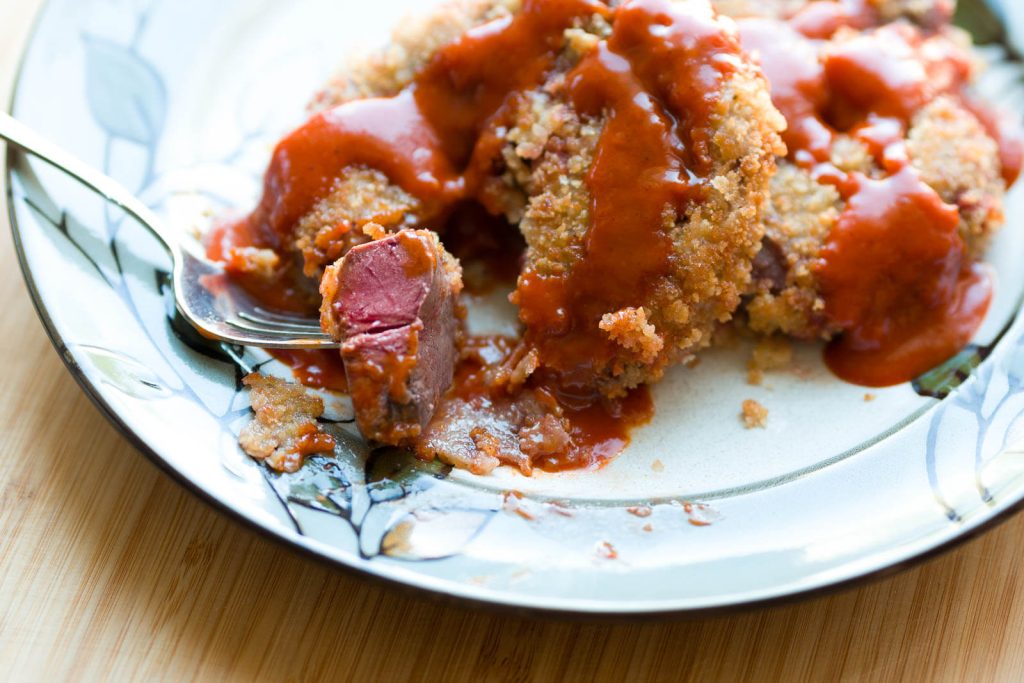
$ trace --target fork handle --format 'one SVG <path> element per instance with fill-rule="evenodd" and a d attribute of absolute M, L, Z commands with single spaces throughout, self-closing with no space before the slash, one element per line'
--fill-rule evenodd
<path fill-rule="evenodd" d="M 121 184 L 87 164 L 26 125 L 0 110 L 0 137 L 14 145 L 72 176 L 133 216 L 156 237 L 173 256 L 179 249 L 177 241 L 167 230 L 158 217 L 142 202 Z"/>

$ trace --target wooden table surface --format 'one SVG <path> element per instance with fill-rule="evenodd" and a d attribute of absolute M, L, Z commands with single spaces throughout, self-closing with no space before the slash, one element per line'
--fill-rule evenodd
<path fill-rule="evenodd" d="M 1024 575 L 1018 563 L 1024 542 L 1024 516 L 1019 516 L 979 539 L 910 571 L 835 595 L 773 609 L 692 621 L 607 625 L 494 615 L 436 603 L 368 583 L 303 558 L 220 515 L 161 473 L 111 427 L 68 375 L 38 322 L 16 264 L 4 209 L 0 242 L 0 355 L 6 364 L 0 374 L 0 680 L 184 679 L 302 681 L 311 680 L 720 680 L 1024 680 Z M 6 93 L 38 0 L 0 0 L 0 92 Z"/>

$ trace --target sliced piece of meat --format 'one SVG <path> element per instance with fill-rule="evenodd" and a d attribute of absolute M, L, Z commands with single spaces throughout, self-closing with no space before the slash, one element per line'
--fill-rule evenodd
<path fill-rule="evenodd" d="M 457 354 L 457 296 L 462 286 L 459 265 L 443 248 L 433 231 L 404 230 L 356 247 L 327 269 L 321 283 L 322 296 L 321 323 L 324 329 L 342 344 L 341 351 L 359 429 L 368 440 L 393 445 L 408 445 L 421 433 L 451 382 Z"/>
<path fill-rule="evenodd" d="M 573 447 L 568 424 L 562 417 L 562 411 L 554 397 L 540 389 L 525 388 L 512 395 L 496 392 L 490 395 L 450 396 L 444 400 L 435 417 L 427 427 L 416 445 L 416 454 L 428 461 L 435 458 L 475 474 L 486 474 L 501 464 L 514 466 L 527 476 L 532 475 L 535 458 L 564 454 Z"/>

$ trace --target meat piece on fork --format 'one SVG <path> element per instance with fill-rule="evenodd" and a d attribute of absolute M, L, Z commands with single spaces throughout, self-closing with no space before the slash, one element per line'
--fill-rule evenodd
<path fill-rule="evenodd" d="M 321 322 L 324 329 L 342 344 L 341 351 L 358 426 L 367 440 L 390 445 L 410 445 L 429 421 L 452 380 L 460 331 L 457 313 L 457 297 L 462 288 L 461 271 L 457 261 L 444 250 L 435 233 L 423 230 L 403 230 L 354 248 L 326 270 L 320 286 L 322 295 Z"/>

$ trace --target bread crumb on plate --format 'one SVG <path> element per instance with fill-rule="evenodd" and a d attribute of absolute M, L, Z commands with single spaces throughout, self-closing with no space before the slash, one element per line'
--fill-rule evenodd
<path fill-rule="evenodd" d="M 792 363 L 793 351 L 790 341 L 781 337 L 773 336 L 760 339 L 755 346 L 747 365 L 748 371 L 747 382 L 752 385 L 760 385 L 763 381 L 765 372 L 787 368 Z"/>
<path fill-rule="evenodd" d="M 767 423 L 768 411 L 764 406 L 757 401 L 752 399 L 748 399 L 743 402 L 741 415 L 744 425 L 747 429 L 760 428 L 765 428 Z"/>

